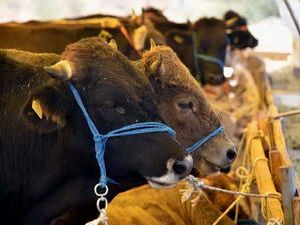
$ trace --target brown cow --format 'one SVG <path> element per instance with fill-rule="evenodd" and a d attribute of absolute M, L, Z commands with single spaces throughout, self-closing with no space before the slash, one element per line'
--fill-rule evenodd
<path fill-rule="evenodd" d="M 131 59 L 135 59 L 139 58 L 143 49 L 148 46 L 146 44 L 150 38 L 161 44 L 165 43 L 162 35 L 153 27 L 140 25 L 133 20 L 126 18 L 107 17 L 98 15 L 99 17 L 80 18 L 64 20 L 42 22 L 36 21 L 30 21 L 26 23 L 8 23 L 0 24 L 0 48 L 12 48 L 35 52 L 41 52 L 62 53 L 66 46 L 71 43 L 78 41 L 83 38 L 88 37 L 98 36 L 107 41 L 111 40 L 113 38 L 117 41 L 120 51 Z"/>
<path fill-rule="evenodd" d="M 88 112 L 100 134 L 104 134 L 128 124 L 146 121 L 161 121 L 155 102 L 155 94 L 146 76 L 140 71 L 123 55 L 109 46 L 98 38 L 88 38 L 68 46 L 62 55 L 62 61 L 45 69 L 16 61 L 0 54 L 0 78 L 2 87 L 0 91 L 0 155 L 0 184 L 1 188 L 0 197 L 1 221 L 5 224 L 47 224 L 51 221 L 57 222 L 56 218 L 72 206 L 82 208 L 92 208 L 89 214 L 82 215 L 74 224 L 83 224 L 95 210 L 94 204 L 97 198 L 93 193 L 93 187 L 99 180 L 99 168 L 95 155 L 95 143 L 100 135 L 92 135 L 88 125 L 83 116 L 82 111 L 76 103 L 68 87 L 71 81 L 78 91 Z M 122 189 L 138 185 L 147 181 L 151 183 L 158 181 L 156 187 L 160 185 L 170 186 L 188 174 L 192 168 L 191 156 L 187 156 L 178 142 L 165 133 L 150 133 L 111 139 L 107 141 L 105 156 L 108 176 L 121 184 L 119 185 L 110 185 L 109 200 Z M 69 80 L 68 85 L 63 81 Z"/>
<path fill-rule="evenodd" d="M 169 47 L 163 46 L 158 46 L 143 54 L 142 59 L 137 62 L 138 67 L 142 69 L 149 78 L 158 96 L 158 107 L 163 119 L 173 127 L 177 132 L 177 137 L 184 146 L 188 147 L 200 137 L 204 136 L 211 132 L 217 127 L 221 125 L 220 121 L 206 100 L 199 84 L 191 75 L 186 67 L 181 63 L 176 55 Z M 118 196 L 110 205 L 108 211 L 109 223 L 113 225 L 116 224 L 181 224 L 212 224 L 220 214 L 220 210 L 224 210 L 235 198 L 231 196 L 221 195 L 221 200 L 215 195 L 208 192 L 212 199 L 219 204 L 215 207 L 211 201 L 206 198 L 201 197 L 193 209 L 190 201 L 183 203 L 181 201 L 180 189 L 184 187 L 183 183 L 176 187 L 168 190 L 151 191 L 147 185 L 124 193 Z M 233 146 L 226 136 L 222 134 L 204 145 L 202 151 L 199 149 L 195 150 L 193 157 L 200 176 L 206 175 L 219 169 L 215 165 L 219 165 L 229 160 L 232 149 L 227 149 Z M 222 175 L 226 178 L 219 177 L 206 180 L 211 185 L 217 184 L 233 188 L 238 187 L 226 175 Z M 227 216 L 222 220 L 221 224 L 226 225 L 234 224 Z"/>
<path fill-rule="evenodd" d="M 176 130 L 178 140 L 187 148 L 197 141 L 209 134 L 222 125 L 220 120 L 208 102 L 198 82 L 193 77 L 188 70 L 179 59 L 176 54 L 171 48 L 164 46 L 158 46 L 153 48 L 149 51 L 143 54 L 142 59 L 137 62 L 138 67 L 143 70 L 150 80 L 158 98 L 158 105 L 160 113 L 164 121 Z M 194 163 L 199 173 L 198 175 L 203 176 L 219 170 L 230 165 L 236 155 L 234 146 L 225 133 L 223 133 L 209 141 L 199 149 L 193 152 Z"/>
<path fill-rule="evenodd" d="M 226 48 L 228 43 L 226 34 L 225 23 L 221 20 L 213 18 L 204 18 L 200 19 L 194 23 L 175 23 L 147 12 L 141 16 L 146 23 L 149 19 L 153 23 L 155 28 L 161 32 L 164 36 L 167 44 L 176 52 L 184 64 L 188 67 L 195 78 L 203 84 L 209 83 L 214 85 L 223 83 L 225 80 L 223 73 L 223 69 L 225 58 Z"/>
<path fill-rule="evenodd" d="M 207 101 L 198 83 L 191 75 L 187 69 L 180 61 L 174 52 L 169 47 L 163 46 L 158 46 L 144 54 L 142 60 L 136 63 L 146 74 L 149 78 L 156 93 L 158 98 L 159 111 L 164 121 L 172 127 L 177 133 L 177 137 L 185 147 L 189 147 L 196 141 L 212 132 L 217 127 L 221 126 L 221 122 Z M 221 134 L 202 147 L 201 155 L 198 150 L 193 153 L 198 169 L 199 175 L 202 176 L 218 171 L 222 168 L 229 166 L 235 156 L 235 148 L 225 134 Z M 5 50 L 5 54 L 12 57 L 17 56 L 17 60 L 29 63 L 42 61 L 42 58 L 47 58 L 47 55 L 35 54 L 13 50 Z M 59 55 L 52 54 L 48 59 L 52 64 L 54 59 L 59 60 Z M 152 68 L 156 61 L 157 68 Z M 46 64 L 43 62 L 43 66 Z"/>

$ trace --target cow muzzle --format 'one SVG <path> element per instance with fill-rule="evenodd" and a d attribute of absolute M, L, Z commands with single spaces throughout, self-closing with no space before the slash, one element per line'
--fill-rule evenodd
<path fill-rule="evenodd" d="M 181 161 L 176 161 L 173 159 L 169 159 L 166 166 L 167 168 L 167 172 L 165 175 L 158 177 L 145 177 L 147 180 L 149 185 L 154 188 L 169 188 L 175 186 L 177 182 L 189 175 L 192 169 L 193 165 L 193 160 L 191 156 L 192 155 L 188 155 Z"/>

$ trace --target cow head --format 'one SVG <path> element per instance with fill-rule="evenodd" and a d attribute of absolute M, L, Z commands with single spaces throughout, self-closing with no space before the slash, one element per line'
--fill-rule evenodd
<path fill-rule="evenodd" d="M 43 133 L 57 132 L 61 145 L 68 150 L 67 155 L 80 155 L 82 162 L 77 162 L 80 169 L 87 167 L 91 172 L 89 176 L 98 177 L 98 168 L 94 155 L 94 142 L 82 113 L 71 95 L 70 91 L 67 87 L 65 80 L 72 81 L 79 93 L 92 119 L 101 134 L 131 124 L 139 122 L 160 120 L 154 101 L 153 92 L 150 87 L 149 82 L 143 74 L 133 66 L 129 60 L 119 52 L 97 38 L 87 38 L 68 46 L 62 55 L 62 61 L 45 69 L 55 80 L 32 93 L 24 109 L 24 114 L 31 126 Z M 150 133 L 109 139 L 106 145 L 105 158 L 108 176 L 120 181 L 124 177 L 138 176 L 146 178 L 152 187 L 162 187 L 172 185 L 189 173 L 192 166 L 192 159 L 184 151 L 175 140 L 165 133 Z"/>
<path fill-rule="evenodd" d="M 163 14 L 162 10 L 156 8 L 150 7 L 146 8 L 143 8 L 142 11 L 142 15 L 141 15 L 143 19 L 149 18 L 150 20 L 155 22 L 157 21 L 161 22 L 164 21 L 168 21 L 168 18 Z"/>
<path fill-rule="evenodd" d="M 244 49 L 248 47 L 253 48 L 257 46 L 258 45 L 258 41 L 249 31 L 247 25 L 247 20 L 243 17 L 241 16 L 237 13 L 233 11 L 230 10 L 226 12 L 224 16 L 224 20 L 226 25 L 226 30 L 230 43 L 230 47 L 233 49 Z"/>
<path fill-rule="evenodd" d="M 140 68 L 144 70 L 147 76 L 149 77 L 157 95 L 159 112 L 165 122 L 173 128 L 177 133 L 177 137 L 186 149 L 200 139 L 206 136 L 222 125 L 220 120 L 207 101 L 198 82 L 192 76 L 188 70 L 178 58 L 171 48 L 164 46 L 157 46 L 144 54 L 141 60 L 137 63 Z M 218 171 L 222 168 L 229 166 L 236 156 L 235 148 L 224 132 L 208 142 L 203 146 L 193 152 L 194 165 L 198 170 L 200 176 L 202 176 Z"/>
<path fill-rule="evenodd" d="M 195 67 L 199 66 L 199 70 L 200 81 L 204 84 L 208 83 L 213 85 L 217 85 L 222 83 L 226 80 L 223 73 L 223 68 L 226 54 L 227 40 L 225 29 L 225 25 L 223 21 L 213 18 L 204 18 L 200 19 L 193 24 L 193 28 L 194 36 L 193 40 L 194 55 L 197 54 L 205 56 L 203 57 L 195 58 Z M 215 59 L 211 61 L 209 58 Z"/>

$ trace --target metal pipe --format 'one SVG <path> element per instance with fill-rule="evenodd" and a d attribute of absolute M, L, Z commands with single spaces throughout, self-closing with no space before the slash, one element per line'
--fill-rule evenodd
<path fill-rule="evenodd" d="M 297 21 L 297 19 L 290 4 L 289 4 L 288 0 L 283 0 L 283 1 L 287 8 L 293 21 L 297 31 L 299 35 L 300 38 L 300 27 Z"/>

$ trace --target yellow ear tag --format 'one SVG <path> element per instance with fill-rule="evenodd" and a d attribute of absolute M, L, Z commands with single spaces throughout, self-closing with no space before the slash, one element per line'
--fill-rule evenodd
<path fill-rule="evenodd" d="M 228 27 L 233 25 L 238 19 L 238 17 L 235 17 L 231 18 L 225 21 L 226 26 Z"/>
<path fill-rule="evenodd" d="M 32 103 L 32 108 L 39 118 L 41 119 L 43 118 L 43 114 L 41 105 L 39 100 L 33 100 Z"/>
<path fill-rule="evenodd" d="M 182 44 L 184 40 L 183 39 L 183 38 L 177 35 L 174 36 L 174 41 L 178 43 L 178 44 Z"/>

